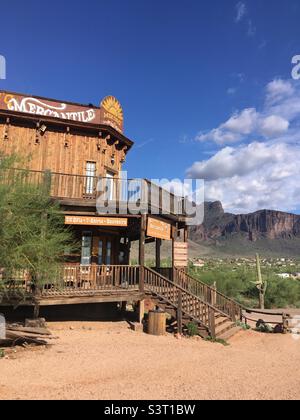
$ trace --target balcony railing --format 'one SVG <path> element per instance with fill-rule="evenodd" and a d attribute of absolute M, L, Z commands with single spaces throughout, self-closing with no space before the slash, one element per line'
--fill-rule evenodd
<path fill-rule="evenodd" d="M 34 185 L 42 185 L 46 187 L 51 197 L 62 201 L 71 200 L 79 200 L 87 202 L 96 202 L 99 210 L 103 205 L 104 211 L 109 205 L 113 205 L 117 212 L 121 209 L 129 208 L 137 212 L 149 212 L 153 214 L 168 214 L 185 217 L 188 203 L 186 198 L 176 196 L 160 186 L 145 179 L 126 179 L 98 177 L 64 174 L 47 171 L 35 171 L 9 170 L 4 178 L 2 176 L 0 182 L 12 183 L 14 178 L 21 175 L 22 182 Z"/>

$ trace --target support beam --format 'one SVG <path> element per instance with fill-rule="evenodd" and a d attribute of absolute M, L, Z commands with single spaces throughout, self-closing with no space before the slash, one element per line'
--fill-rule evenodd
<path fill-rule="evenodd" d="M 145 264 L 145 249 L 146 231 L 146 215 L 143 215 L 141 219 L 140 231 L 139 250 L 139 264 L 140 266 L 144 266 Z"/>
<path fill-rule="evenodd" d="M 189 236 L 188 228 L 187 225 L 184 229 L 184 241 L 185 243 L 188 242 Z"/>
<path fill-rule="evenodd" d="M 141 300 L 140 302 L 139 300 L 138 311 L 138 317 L 139 317 L 138 321 L 141 325 L 142 324 L 144 319 L 145 313 L 145 300 Z"/>
<path fill-rule="evenodd" d="M 33 315 L 33 319 L 36 320 L 39 318 L 40 308 L 39 304 L 35 304 L 34 307 Z"/>
<path fill-rule="evenodd" d="M 181 335 L 182 335 L 183 331 L 182 312 L 182 293 L 183 292 L 179 291 L 178 295 L 178 299 L 177 316 L 177 320 L 178 334 Z"/>
<path fill-rule="evenodd" d="M 177 239 L 178 233 L 178 224 L 175 225 L 177 226 L 173 226 L 172 229 L 172 267 L 174 270 L 175 266 L 175 243 Z"/>
<path fill-rule="evenodd" d="M 144 275 L 145 275 L 144 271 L 145 261 L 145 248 L 146 230 L 146 226 L 147 216 L 143 215 L 141 219 L 140 230 L 139 252 L 139 263 L 140 267 L 139 282 L 139 291 L 144 294 L 145 286 L 145 280 Z"/>
<path fill-rule="evenodd" d="M 156 239 L 156 269 L 162 268 L 161 267 L 161 250 L 162 240 L 160 239 Z"/>
<path fill-rule="evenodd" d="M 121 303 L 121 311 L 122 315 L 125 315 L 126 314 L 127 306 L 127 302 L 125 301 Z"/>

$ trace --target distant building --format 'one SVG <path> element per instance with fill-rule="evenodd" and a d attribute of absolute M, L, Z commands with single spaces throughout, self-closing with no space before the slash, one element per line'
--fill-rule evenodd
<path fill-rule="evenodd" d="M 280 273 L 282 274 L 278 274 L 277 276 L 283 279 L 287 279 L 291 278 L 291 274 L 287 273 Z"/>

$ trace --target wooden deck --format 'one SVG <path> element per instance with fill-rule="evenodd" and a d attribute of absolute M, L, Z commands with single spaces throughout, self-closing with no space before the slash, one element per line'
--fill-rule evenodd
<path fill-rule="evenodd" d="M 214 289 L 190 277 L 183 271 L 166 269 L 160 270 L 164 275 L 144 266 L 96 266 L 66 265 L 62 269 L 55 282 L 51 281 L 41 289 L 37 290 L 32 289 L 30 294 L 31 283 L 28 279 L 17 282 L 10 281 L 8 291 L 13 294 L 21 295 L 22 291 L 26 297 L 19 305 L 32 305 L 37 309 L 42 306 L 71 305 L 97 303 L 130 302 L 138 302 L 144 300 L 147 295 L 156 301 L 157 305 L 177 319 L 179 333 L 181 333 L 184 326 L 192 321 L 198 326 L 200 335 L 204 337 L 208 336 L 219 337 L 223 333 L 233 329 L 242 317 L 242 306 L 218 292 Z M 11 298 L 10 306 L 15 303 Z M 165 277 L 169 273 L 172 279 Z"/>
<path fill-rule="evenodd" d="M 19 300 L 21 305 L 37 305 L 46 306 L 76 304 L 93 303 L 119 302 L 141 300 L 144 296 L 144 292 L 141 288 L 141 268 L 138 266 L 82 266 L 78 264 L 64 265 L 56 280 L 45 284 L 43 288 L 37 291 L 32 290 L 31 282 L 26 272 L 18 273 L 18 280 L 9 280 L 7 287 L 7 296 L 10 297 L 9 302 L 4 300 L 3 305 L 10 306 Z"/>
<path fill-rule="evenodd" d="M 187 214 L 187 200 L 181 197 L 176 196 L 158 185 L 146 179 L 124 179 L 75 175 L 45 171 L 21 170 L 16 169 L 10 171 L 7 175 L 7 179 L 2 180 L 3 183 L 10 183 L 15 177 L 19 177 L 25 183 L 41 186 L 46 188 L 52 198 L 63 204 L 74 206 L 97 207 L 100 212 L 102 206 L 106 215 L 107 207 L 107 203 L 111 203 L 112 208 L 116 209 L 116 214 L 120 214 L 120 210 L 124 211 L 124 207 L 138 202 L 141 211 L 154 211 L 155 214 L 168 215 L 175 217 L 185 217 Z"/>

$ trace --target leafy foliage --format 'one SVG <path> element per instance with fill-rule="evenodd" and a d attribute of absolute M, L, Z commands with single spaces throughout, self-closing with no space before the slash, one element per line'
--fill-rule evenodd
<path fill-rule="evenodd" d="M 189 269 L 191 275 L 205 283 L 212 286 L 216 280 L 218 290 L 227 296 L 232 298 L 245 306 L 256 308 L 258 307 L 258 291 L 255 285 L 256 279 L 256 273 L 255 268 L 244 266 L 236 266 L 233 264 L 224 262 L 222 265 L 215 265 L 211 263 L 200 269 L 191 266 Z M 268 288 L 265 299 L 265 304 L 267 309 L 300 307 L 300 280 L 282 279 L 277 276 L 277 272 L 271 268 L 263 268 L 263 275 L 268 283 Z"/>
<path fill-rule="evenodd" d="M 16 157 L 2 158 L 0 162 L 0 267 L 2 267 L 2 275 L 0 279 L 0 288 L 4 289 L 7 282 L 22 280 L 25 272 L 32 281 L 35 288 L 39 288 L 46 284 L 55 282 L 58 278 L 61 263 L 66 250 L 72 251 L 75 247 L 72 234 L 64 225 L 63 215 L 58 205 L 50 200 L 49 191 L 49 184 L 47 180 L 47 174 L 33 181 L 29 172 L 12 169 L 16 162 Z"/>
<path fill-rule="evenodd" d="M 200 334 L 199 333 L 198 327 L 196 323 L 191 322 L 189 323 L 188 323 L 186 327 L 187 327 L 187 333 L 189 337 L 194 337 Z"/>

